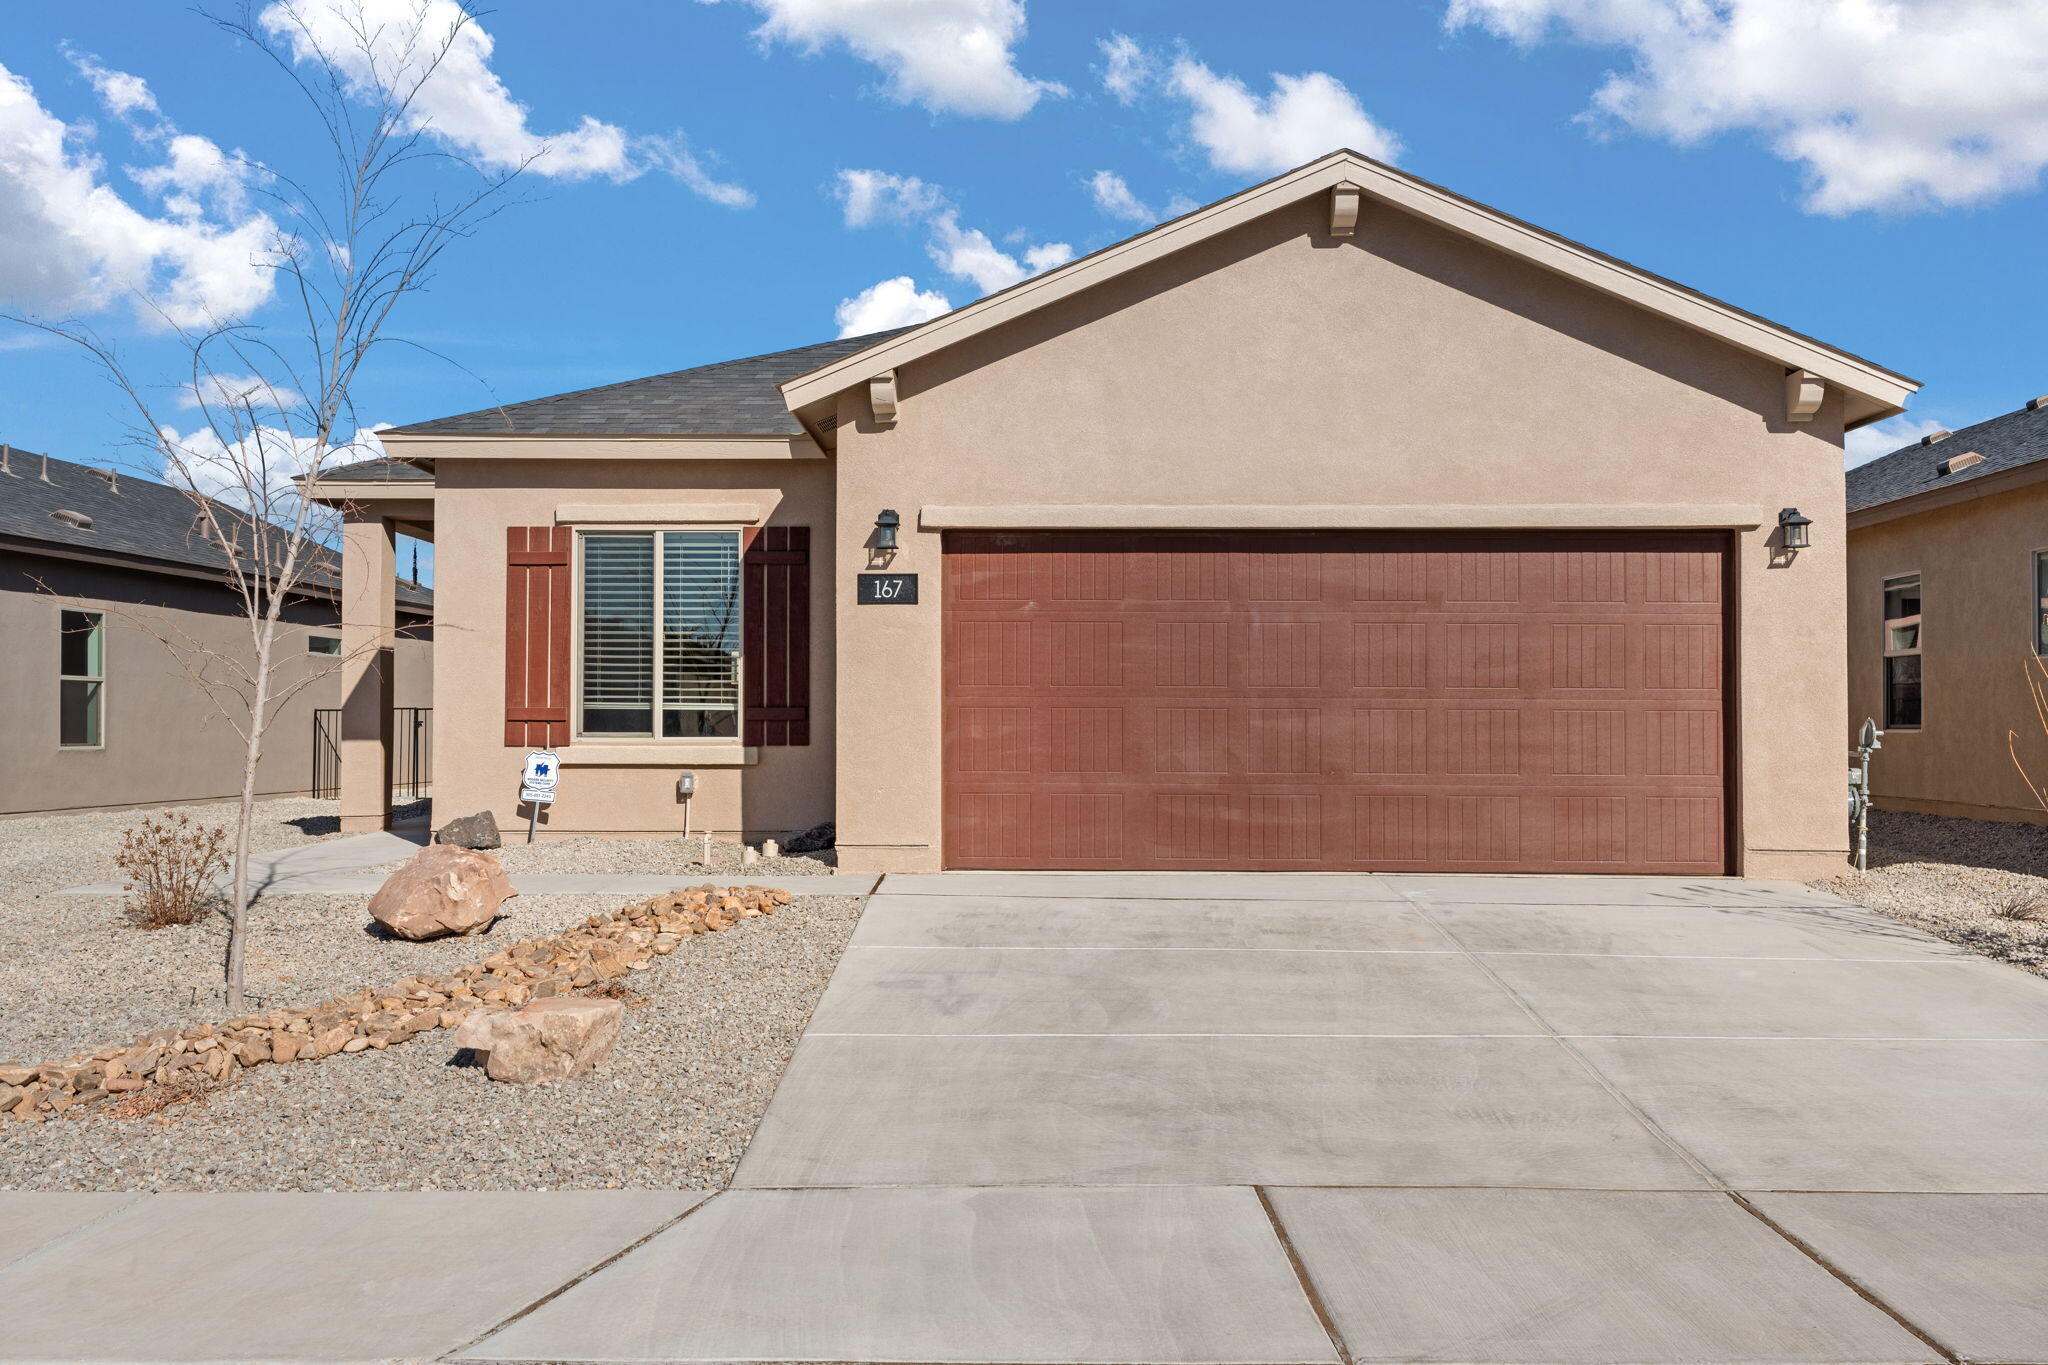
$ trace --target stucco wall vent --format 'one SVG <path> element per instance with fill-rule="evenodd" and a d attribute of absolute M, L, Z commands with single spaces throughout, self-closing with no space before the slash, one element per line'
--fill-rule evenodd
<path fill-rule="evenodd" d="M 91 530 L 93 526 L 93 518 L 83 513 L 69 509 L 58 509 L 51 512 L 52 519 L 69 526 L 83 530 Z"/>
<path fill-rule="evenodd" d="M 1956 455 L 1938 465 L 1938 474 L 1945 476 L 1983 462 L 1985 458 L 1980 452 L 1966 452 Z"/>
<path fill-rule="evenodd" d="M 1953 433 L 1946 429 L 1938 429 L 1923 436 L 1920 443 L 1924 446 L 1929 446 L 1948 437 Z"/>

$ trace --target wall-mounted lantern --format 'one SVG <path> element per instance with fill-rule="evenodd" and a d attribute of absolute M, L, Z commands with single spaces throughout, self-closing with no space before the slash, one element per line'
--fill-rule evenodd
<path fill-rule="evenodd" d="M 1809 548 L 1812 519 L 1801 514 L 1796 507 L 1788 507 L 1780 511 L 1778 523 L 1782 531 L 1782 545 L 1785 550 L 1794 551 Z"/>
<path fill-rule="evenodd" d="M 900 515 L 894 510 L 884 509 L 877 516 L 875 522 L 875 534 L 873 548 L 878 551 L 895 551 L 898 547 L 897 533 L 900 526 Z"/>

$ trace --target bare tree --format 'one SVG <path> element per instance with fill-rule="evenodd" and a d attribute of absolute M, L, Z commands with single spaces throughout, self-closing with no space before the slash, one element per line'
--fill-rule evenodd
<path fill-rule="evenodd" d="M 263 11 L 208 18 L 273 64 L 310 107 L 333 153 L 326 173 L 300 178 L 267 165 L 243 164 L 253 188 L 269 200 L 281 225 L 262 264 L 276 273 L 278 322 L 229 317 L 189 326 L 188 310 L 142 300 L 180 345 L 180 372 L 169 386 L 134 373 L 114 345 L 83 324 L 10 316 L 83 347 L 124 397 L 137 438 L 170 483 L 193 498 L 194 534 L 215 549 L 247 630 L 246 647 L 229 652 L 171 628 L 150 629 L 243 742 L 244 759 L 231 865 L 231 924 L 224 971 L 228 1011 L 244 1013 L 244 962 L 251 893 L 249 860 L 258 768 L 270 727 L 286 702 L 348 660 L 302 676 L 279 672 L 290 604 L 339 591 L 331 513 L 314 503 L 325 468 L 360 456 L 354 388 L 366 360 L 396 338 L 389 330 L 397 305 L 425 284 L 441 254 L 508 203 L 504 191 L 525 164 L 488 172 L 439 148 L 419 98 L 474 17 L 465 4 L 413 0 L 401 24 L 373 20 L 362 0 L 288 0 Z M 197 409 L 202 425 L 184 437 L 160 410 L 166 390 Z"/>

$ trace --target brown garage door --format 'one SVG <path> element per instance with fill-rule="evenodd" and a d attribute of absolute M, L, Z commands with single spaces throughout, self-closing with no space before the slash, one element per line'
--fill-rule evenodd
<path fill-rule="evenodd" d="M 945 863 L 958 868 L 1353 869 L 1717 874 L 1726 870 L 1723 686 L 1725 537 L 1715 533 L 952 533 L 946 538 L 944 616 Z"/>

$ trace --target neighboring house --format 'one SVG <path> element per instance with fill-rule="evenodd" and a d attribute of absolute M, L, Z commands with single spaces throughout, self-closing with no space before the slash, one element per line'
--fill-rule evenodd
<path fill-rule="evenodd" d="M 436 804 L 524 823 L 516 779 L 528 746 L 554 747 L 563 767 L 547 833 L 780 832 L 834 818 L 843 867 L 1371 869 L 1819 875 L 1843 859 L 1843 430 L 1898 413 L 1915 381 L 1349 152 L 1339 152 L 916 327 L 656 376 L 382 432 L 397 467 L 362 471 L 325 491 L 356 506 L 343 541 L 355 586 L 388 577 L 397 522 L 435 521 L 440 619 Z M 344 757 L 344 822 L 375 826 L 383 794 Z M 1810 517 L 1810 549 L 1785 548 L 1782 511 Z M 345 743 L 370 773 L 385 739 L 356 729 Z"/>
<path fill-rule="evenodd" d="M 1884 728 L 1883 750 L 1872 763 L 1872 791 L 1884 808 L 1935 814 L 2044 823 L 2048 818 L 2013 762 L 2015 750 L 2038 784 L 2048 787 L 2048 736 L 2028 682 L 2048 660 L 2048 395 L 2013 412 L 1952 432 L 1935 432 L 1914 444 L 1848 471 L 1850 629 L 1848 657 L 1851 732 L 1868 716 Z"/>
<path fill-rule="evenodd" d="M 225 559 L 197 527 L 198 507 L 190 496 L 161 483 L 0 446 L 0 693 L 7 780 L 0 792 L 0 815 L 182 803 L 234 797 L 241 789 L 244 743 L 147 627 L 248 665 L 254 659 L 239 601 L 225 580 Z M 302 691 L 279 712 L 259 767 L 259 790 L 266 795 L 305 793 L 313 787 L 315 709 L 341 705 L 339 616 L 332 554 L 323 551 L 321 570 L 304 599 L 288 605 L 280 687 L 321 669 L 333 675 Z M 430 594 L 412 584 L 398 584 L 394 601 L 412 638 L 396 641 L 392 665 L 401 705 L 431 705 Z"/>

